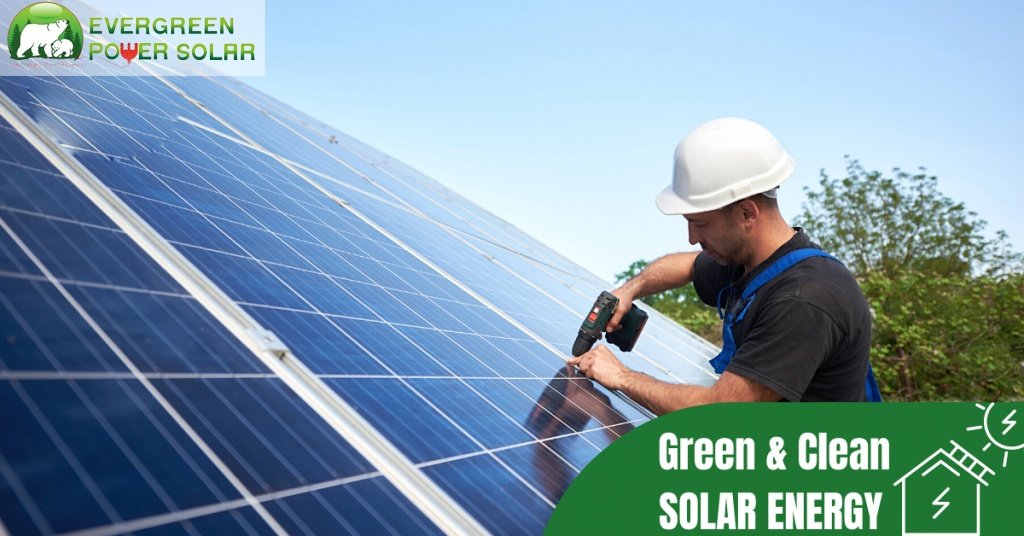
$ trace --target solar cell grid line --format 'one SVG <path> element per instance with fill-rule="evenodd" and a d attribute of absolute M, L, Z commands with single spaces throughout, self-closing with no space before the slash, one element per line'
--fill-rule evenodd
<path fill-rule="evenodd" d="M 577 278 L 596 282 L 600 282 L 599 278 L 582 269 L 564 257 L 554 252 L 546 246 L 511 226 L 505 221 L 478 207 L 457 195 L 447 195 L 443 198 L 456 209 L 446 208 L 469 218 L 466 222 L 474 228 L 473 232 L 467 233 L 464 227 L 453 227 L 453 229 L 477 238 L 483 238 L 496 246 L 525 255 L 558 270 L 563 271 Z M 377 166 L 381 173 L 388 175 L 399 181 L 404 181 L 403 177 L 413 176 L 413 180 L 421 175 L 399 161 L 389 160 Z M 403 169 L 407 173 L 400 173 Z"/>
<path fill-rule="evenodd" d="M 374 455 L 378 458 L 379 458 L 382 456 L 379 452 Z M 413 490 L 413 494 L 418 493 L 418 491 L 417 490 Z M 375 446 L 376 451 L 377 450 L 381 450 L 379 447 Z M 383 455 L 387 455 L 388 454 L 383 454 Z M 59 160 L 59 159 L 60 158 L 56 159 Z"/>
<path fill-rule="evenodd" d="M 298 139 L 315 148 L 341 165 L 349 169 L 352 173 L 383 192 L 388 197 L 382 201 L 390 201 L 406 207 L 428 219 L 452 226 L 460 228 L 467 232 L 475 231 L 471 224 L 464 218 L 449 210 L 421 192 L 393 179 L 385 185 L 381 183 L 383 170 L 379 168 L 368 169 L 364 166 L 358 166 L 355 155 L 351 154 L 348 160 L 339 157 L 325 147 L 312 143 L 310 139 L 287 124 L 272 115 L 267 115 L 271 120 L 276 121 L 281 128 L 287 129 L 295 135 Z M 429 203 L 414 205 L 408 201 L 409 195 L 423 196 Z M 334 152 L 341 150 L 331 147 Z M 468 223 L 470 228 L 465 228 Z"/>

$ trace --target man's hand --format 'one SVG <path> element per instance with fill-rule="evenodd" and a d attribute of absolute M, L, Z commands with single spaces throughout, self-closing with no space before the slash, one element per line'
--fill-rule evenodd
<path fill-rule="evenodd" d="M 608 334 L 619 329 L 621 320 L 632 308 L 632 303 L 636 298 L 636 294 L 629 288 L 628 283 L 610 292 L 619 299 L 616 309 L 606 325 L 605 330 Z"/>
<path fill-rule="evenodd" d="M 567 362 L 578 367 L 584 375 L 610 389 L 620 391 L 658 415 L 697 405 L 725 402 L 779 401 L 782 397 L 777 392 L 749 378 L 727 371 L 710 387 L 683 384 L 669 383 L 629 369 L 604 345 L 596 345 L 592 350 Z"/>
<path fill-rule="evenodd" d="M 615 390 L 620 389 L 625 375 L 631 370 L 623 364 L 618 359 L 605 345 L 597 345 L 588 352 L 567 362 L 568 364 L 577 366 L 583 374 L 609 389 Z"/>

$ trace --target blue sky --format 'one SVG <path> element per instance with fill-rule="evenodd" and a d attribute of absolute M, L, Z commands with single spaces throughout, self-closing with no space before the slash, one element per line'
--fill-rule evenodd
<path fill-rule="evenodd" d="M 1024 219 L 1018 214 L 1024 191 L 1024 2 L 871 1 L 867 2 L 583 2 L 355 1 L 289 3 L 273 0 L 267 4 L 267 75 L 246 82 L 409 164 L 507 220 L 606 279 L 638 259 L 689 249 L 684 219 L 660 215 L 653 198 L 671 179 L 672 152 L 679 139 L 699 123 L 721 116 L 743 116 L 767 125 L 796 160 L 797 170 L 780 192 L 783 215 L 795 217 L 804 198 L 803 186 L 815 186 L 822 167 L 833 176 L 844 173 L 843 155 L 856 156 L 867 169 L 925 168 L 939 177 L 939 189 L 989 221 L 989 231 L 1005 228 L 1018 251 L 1024 244 Z"/>

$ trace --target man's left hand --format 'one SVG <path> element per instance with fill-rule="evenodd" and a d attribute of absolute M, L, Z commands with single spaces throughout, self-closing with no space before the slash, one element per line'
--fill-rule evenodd
<path fill-rule="evenodd" d="M 604 345 L 597 345 L 586 353 L 578 357 L 569 360 L 567 364 L 577 366 L 581 372 L 591 379 L 612 390 L 620 389 L 624 377 L 630 370 Z"/>

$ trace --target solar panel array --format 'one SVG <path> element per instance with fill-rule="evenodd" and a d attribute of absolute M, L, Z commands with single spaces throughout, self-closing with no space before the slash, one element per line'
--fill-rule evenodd
<path fill-rule="evenodd" d="M 607 283 L 413 169 L 235 81 L 217 77 L 0 78 L 0 422 L 0 528 L 13 534 L 88 533 L 424 533 L 481 529 L 496 533 L 540 533 L 557 500 L 582 467 L 619 436 L 651 417 L 635 403 L 565 371 L 564 363 L 584 312 Z M 619 355 L 630 366 L 666 380 L 706 384 L 714 378 L 706 361 L 716 349 L 654 313 L 635 352 Z"/>

